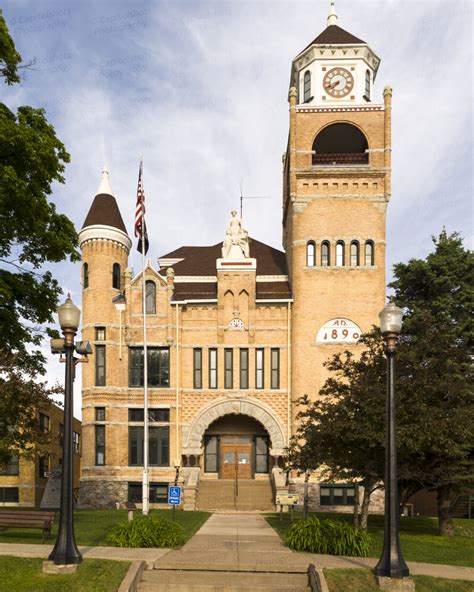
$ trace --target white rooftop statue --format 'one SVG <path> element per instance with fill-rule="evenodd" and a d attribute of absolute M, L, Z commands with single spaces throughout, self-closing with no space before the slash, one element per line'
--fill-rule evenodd
<path fill-rule="evenodd" d="M 226 236 L 222 246 L 222 258 L 227 259 L 238 259 L 249 258 L 249 243 L 248 232 L 242 226 L 242 221 L 238 216 L 236 210 L 232 210 L 230 219 L 227 226 Z"/>
<path fill-rule="evenodd" d="M 109 195 L 114 196 L 112 189 L 110 185 L 109 176 L 109 172 L 106 166 L 104 165 L 102 172 L 102 177 L 96 195 L 104 194 L 108 194 Z"/>
<path fill-rule="evenodd" d="M 331 0 L 331 2 L 329 14 L 327 18 L 327 26 L 336 25 L 337 25 L 338 19 L 338 18 L 335 7 L 335 0 Z"/>

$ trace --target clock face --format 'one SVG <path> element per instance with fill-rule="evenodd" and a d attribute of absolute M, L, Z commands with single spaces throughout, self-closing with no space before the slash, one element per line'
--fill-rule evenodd
<path fill-rule="evenodd" d="M 343 97 L 350 93 L 354 86 L 354 80 L 352 75 L 347 69 L 340 67 L 329 70 L 325 75 L 323 81 L 323 85 L 326 92 L 331 96 L 336 98 Z"/>

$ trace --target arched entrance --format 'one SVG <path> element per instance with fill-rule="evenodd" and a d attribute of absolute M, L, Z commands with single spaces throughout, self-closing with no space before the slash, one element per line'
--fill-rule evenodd
<path fill-rule="evenodd" d="M 202 467 L 205 475 L 214 475 L 221 479 L 252 479 L 259 475 L 268 474 L 270 469 L 270 439 L 268 433 L 262 424 L 253 418 L 240 414 L 236 415 L 232 414 L 217 419 L 210 425 L 204 434 Z"/>
<path fill-rule="evenodd" d="M 204 473 L 223 479 L 233 479 L 237 476 L 242 479 L 252 479 L 261 474 L 268 473 L 285 448 L 285 435 L 279 419 L 270 407 L 258 401 L 247 398 L 243 400 L 224 401 L 214 402 L 203 409 L 187 430 L 183 430 L 183 456 L 200 457 L 199 463 Z"/>

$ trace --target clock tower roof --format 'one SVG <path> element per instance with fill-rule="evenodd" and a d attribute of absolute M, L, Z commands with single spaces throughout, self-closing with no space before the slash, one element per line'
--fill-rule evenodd
<path fill-rule="evenodd" d="M 337 25 L 334 24 L 329 26 L 323 31 L 302 51 L 304 51 L 313 45 L 325 45 L 332 44 L 336 45 L 353 44 L 365 44 L 366 42 L 358 38 Z"/>

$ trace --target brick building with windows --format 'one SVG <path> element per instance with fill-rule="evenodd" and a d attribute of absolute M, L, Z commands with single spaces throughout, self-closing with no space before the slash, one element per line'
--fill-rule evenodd
<path fill-rule="evenodd" d="M 51 401 L 42 411 L 37 413 L 39 425 L 42 431 L 50 434 L 50 442 L 47 455 L 38 455 L 32 459 L 19 455 L 12 455 L 6 466 L 0 466 L 0 507 L 39 507 L 42 499 L 50 472 L 62 462 L 63 415 L 63 410 Z M 79 486 L 81 455 L 81 422 L 74 417 L 73 422 L 74 470 L 74 481 L 73 486 L 76 494 Z"/>
<path fill-rule="evenodd" d="M 378 314 L 385 302 L 385 215 L 390 196 L 391 88 L 385 87 L 382 103 L 373 102 L 373 84 L 380 60 L 365 42 L 340 28 L 332 6 L 327 28 L 292 61 L 289 95 L 289 141 L 283 163 L 283 252 L 250 237 L 234 211 L 219 243 L 209 246 L 182 246 L 159 258 L 157 266 L 148 259 L 145 271 L 148 338 L 151 502 L 165 501 L 167 486 L 175 478 L 175 467 L 180 467 L 186 507 L 208 507 L 207 494 L 225 508 L 224 490 L 212 489 L 238 478 L 271 500 L 271 486 L 299 490 L 302 482 L 294 474 L 287 485 L 279 467 L 288 439 L 295 430 L 296 400 L 304 394 L 316 397 L 327 376 L 323 363 L 335 353 L 348 347 L 356 350 L 360 334 L 378 322 Z M 101 184 L 80 233 L 83 267 L 83 338 L 93 342 L 95 362 L 83 367 L 83 423 L 84 445 L 81 502 L 84 506 L 113 505 L 116 501 L 140 501 L 143 455 L 143 336 L 142 277 L 127 266 L 131 242 L 104 169 Z M 351 484 L 320 484 L 316 474 L 311 481 L 311 507 L 343 509 L 354 501 Z"/>

